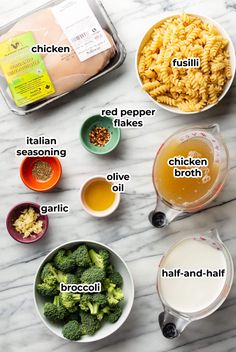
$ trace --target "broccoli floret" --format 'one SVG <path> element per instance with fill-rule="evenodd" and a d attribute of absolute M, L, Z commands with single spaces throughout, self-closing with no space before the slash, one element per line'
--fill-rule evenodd
<path fill-rule="evenodd" d="M 114 284 L 119 287 L 122 287 L 123 283 L 123 279 L 120 273 L 118 272 L 113 272 L 109 277 L 113 284 Z"/>
<path fill-rule="evenodd" d="M 105 295 L 100 293 L 95 293 L 97 294 L 83 294 L 81 298 L 80 304 L 80 308 L 85 311 L 90 311 L 90 314 L 95 315 L 97 315 L 100 307 L 102 307 L 107 304 L 107 299 Z"/>
<path fill-rule="evenodd" d="M 100 293 L 94 293 L 96 294 L 92 294 L 93 302 L 102 306 L 103 306 L 107 303 L 107 299 L 105 295 Z"/>
<path fill-rule="evenodd" d="M 91 295 L 89 294 L 84 294 L 81 296 L 80 305 L 80 309 L 84 311 L 89 311 L 90 307 L 88 306 L 91 305 L 92 307 L 91 300 Z"/>
<path fill-rule="evenodd" d="M 114 269 L 112 264 L 108 265 L 108 266 L 106 270 L 107 274 L 110 274 L 114 272 Z"/>
<path fill-rule="evenodd" d="M 68 313 L 67 312 L 65 308 L 60 304 L 60 300 L 59 296 L 55 296 L 54 299 L 53 303 L 45 303 L 44 308 L 44 314 L 47 319 L 53 322 L 56 322 L 64 319 Z"/>
<path fill-rule="evenodd" d="M 107 315 L 106 316 L 106 320 L 111 323 L 115 323 L 120 317 L 122 314 L 122 309 L 118 304 L 113 307 L 111 307 Z"/>
<path fill-rule="evenodd" d="M 78 306 L 77 304 L 80 300 L 80 294 L 74 294 L 70 292 L 61 292 L 60 295 L 60 300 L 62 305 L 71 313 L 73 313 L 77 311 L 78 310 Z"/>
<path fill-rule="evenodd" d="M 55 269 L 51 263 L 47 263 L 44 267 L 41 273 L 41 277 L 42 281 L 50 285 L 51 286 L 57 286 L 57 284 L 63 282 L 67 284 L 75 284 L 79 283 L 79 280 L 77 276 L 73 274 L 67 273 L 67 274 L 62 272 Z"/>
<path fill-rule="evenodd" d="M 79 281 L 80 281 L 82 275 L 85 270 L 85 268 L 79 267 L 76 269 L 75 275 L 78 277 Z"/>
<path fill-rule="evenodd" d="M 73 274 L 70 274 L 70 273 L 66 275 L 66 281 L 64 281 L 65 283 L 70 284 L 78 284 L 79 282 L 79 280 L 77 276 Z"/>
<path fill-rule="evenodd" d="M 94 266 L 90 268 L 85 270 L 82 275 L 81 278 L 81 283 L 85 283 L 90 284 L 97 282 L 101 282 L 105 277 L 105 273 L 102 269 L 95 266 Z"/>
<path fill-rule="evenodd" d="M 60 249 L 54 257 L 54 264 L 57 269 L 65 273 L 73 272 L 75 270 L 76 266 L 75 260 L 73 255 L 71 251 L 67 251 L 63 249 Z"/>
<path fill-rule="evenodd" d="M 47 263 L 43 268 L 41 274 L 41 278 L 43 282 L 37 285 L 37 289 L 39 293 L 43 296 L 50 297 L 57 295 L 59 291 L 59 283 L 62 282 L 70 284 L 77 284 L 79 281 L 77 277 L 75 275 L 71 274 L 65 274 L 60 271 L 56 270 L 51 263 Z"/>
<path fill-rule="evenodd" d="M 120 301 L 124 299 L 124 295 L 122 289 L 118 287 L 113 287 L 116 285 L 112 284 L 111 284 L 107 291 L 107 296 L 108 304 L 112 306 L 115 305 L 117 305 Z"/>
<path fill-rule="evenodd" d="M 104 249 L 99 251 L 99 253 L 98 253 L 93 249 L 92 248 L 89 252 L 90 258 L 94 265 L 104 270 L 106 270 L 106 269 L 110 263 L 110 253 L 106 250 Z"/>
<path fill-rule="evenodd" d="M 80 267 L 86 268 L 90 267 L 92 263 L 91 262 L 89 255 L 88 249 L 86 245 L 80 245 L 73 253 L 73 255 L 75 259 L 76 264 Z"/>
<path fill-rule="evenodd" d="M 86 312 L 82 311 L 81 310 L 80 314 L 82 326 L 82 331 L 83 335 L 87 335 L 91 336 L 95 334 L 96 331 L 100 329 L 101 325 L 101 323 L 97 318 L 97 317 Z"/>
<path fill-rule="evenodd" d="M 103 318 L 107 321 L 111 323 L 115 323 L 120 317 L 122 313 L 122 308 L 121 308 L 118 303 L 117 305 L 111 306 L 106 306 L 101 309 L 97 315 L 97 319 L 100 320 L 104 319 Z"/>
<path fill-rule="evenodd" d="M 58 277 L 57 275 L 58 281 L 59 283 L 64 282 L 62 283 L 69 284 L 78 284 L 79 282 L 79 280 L 77 276 L 73 274 L 68 273 L 66 274 L 62 273 L 64 272 L 58 271 Z"/>
<path fill-rule="evenodd" d="M 123 279 L 120 273 L 118 272 L 114 272 L 110 274 L 108 278 L 107 276 L 103 281 L 103 289 L 107 290 L 112 287 L 115 288 L 117 285 L 117 287 L 121 287 L 123 284 Z"/>
<path fill-rule="evenodd" d="M 110 311 L 110 307 L 108 306 L 103 307 L 105 308 L 100 309 L 97 315 L 97 318 L 100 322 L 104 317 L 104 315 L 109 313 Z"/>
<path fill-rule="evenodd" d="M 80 339 L 82 335 L 82 330 L 80 324 L 75 320 L 71 320 L 63 326 L 62 332 L 63 336 L 69 340 L 76 341 Z"/>
<path fill-rule="evenodd" d="M 112 278 L 106 278 L 103 282 L 103 287 L 107 292 L 107 297 L 109 305 L 115 305 L 119 303 L 120 301 L 124 299 L 124 295 L 122 290 L 120 287 L 116 287 L 116 284 L 110 279 Z"/>
<path fill-rule="evenodd" d="M 41 272 L 41 280 L 46 283 L 50 285 L 56 285 L 58 281 L 57 276 L 57 271 L 51 263 L 47 263 L 43 268 Z"/>
<path fill-rule="evenodd" d="M 47 297 L 53 297 L 59 293 L 59 289 L 57 284 L 57 286 L 53 286 L 43 282 L 37 285 L 37 290 L 42 296 Z"/>
<path fill-rule="evenodd" d="M 103 289 L 107 291 L 109 289 L 112 287 L 115 288 L 116 286 L 111 280 L 110 278 L 105 278 L 103 281 Z"/>

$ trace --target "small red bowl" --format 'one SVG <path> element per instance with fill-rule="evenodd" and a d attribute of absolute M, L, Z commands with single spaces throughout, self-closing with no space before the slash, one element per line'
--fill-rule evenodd
<path fill-rule="evenodd" d="M 21 214 L 24 209 L 31 207 L 38 213 L 40 213 L 40 205 L 39 205 L 35 203 L 28 202 L 24 202 L 26 203 L 21 203 L 12 208 L 8 214 L 6 221 L 6 226 L 9 233 L 13 239 L 21 243 L 30 244 L 28 243 L 33 243 L 38 241 L 44 237 L 46 233 L 48 228 L 49 220 L 47 215 L 42 215 L 40 214 L 39 220 L 43 220 L 43 229 L 41 233 L 37 234 L 33 234 L 27 238 L 23 238 L 23 236 L 21 233 L 17 232 L 13 225 L 14 222 Z"/>
<path fill-rule="evenodd" d="M 20 168 L 20 176 L 24 184 L 29 188 L 35 191 L 40 192 L 45 192 L 54 188 L 58 183 L 61 177 L 62 171 L 61 163 L 60 162 L 58 158 L 54 157 L 26 157 L 22 162 Z M 33 176 L 32 171 L 34 164 L 38 161 L 43 161 L 49 163 L 52 169 L 52 175 L 48 181 L 39 181 Z"/>

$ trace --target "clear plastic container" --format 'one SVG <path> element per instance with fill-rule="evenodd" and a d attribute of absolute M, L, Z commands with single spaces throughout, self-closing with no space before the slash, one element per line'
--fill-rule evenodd
<path fill-rule="evenodd" d="M 13 98 L 10 92 L 9 87 L 5 73 L 1 69 L 0 80 L 0 88 L 3 96 L 11 111 L 19 115 L 24 115 L 40 109 L 51 102 L 56 100 L 76 89 L 95 80 L 116 69 L 124 62 L 126 55 L 126 51 L 118 36 L 117 32 L 103 6 L 99 0 L 86 0 L 89 6 L 102 29 L 108 33 L 111 42 L 113 39 L 112 49 L 114 49 L 114 54 L 109 57 L 106 63 L 100 64 L 103 68 L 93 75 L 89 72 L 90 77 L 76 87 L 76 80 L 74 84 L 75 88 L 67 90 L 58 95 L 55 89 L 55 93 L 42 98 L 20 107 Z M 22 16 L 0 28 L 0 37 L 4 42 L 4 37 L 8 32 L 17 27 L 13 27 L 20 21 L 23 22 L 23 29 L 25 21 L 33 15 L 45 10 L 54 8 L 56 6 L 69 2 L 66 0 L 61 0 L 59 1 L 51 1 L 40 7 Z M 45 35 L 50 35 L 51 26 L 47 26 L 50 28 L 46 28 Z M 28 22 L 25 32 L 29 32 L 30 27 Z M 0 63 L 2 69 L 2 58 L 0 55 Z M 63 34 L 68 39 L 67 34 L 62 30 Z M 106 52 L 105 50 L 97 55 L 102 55 Z M 78 4 L 80 4 L 79 0 L 74 0 L 72 1 L 74 3 L 78 1 Z M 50 70 L 47 69 L 49 78 L 50 78 Z M 96 59 L 96 55 L 94 55 L 92 59 Z M 56 24 L 58 24 L 58 20 L 55 20 Z M 42 56 L 43 60 L 44 61 L 45 56 Z M 42 43 L 36 42 L 38 44 L 44 44 Z M 47 58 L 51 55 L 47 54 Z M 81 75 L 85 75 L 82 71 Z M 41 23 L 46 23 L 46 20 Z M 51 57 L 53 62 L 54 57 Z M 71 77 L 71 79 L 77 79 L 72 77 Z M 32 29 L 33 34 L 34 36 L 34 31 Z M 51 82 L 54 83 L 52 78 Z M 37 26 L 35 30 L 37 32 Z M 86 59 L 83 63 L 86 63 Z M 41 26 L 40 30 L 42 30 Z M 22 30 L 20 34 L 22 34 Z M 46 63 L 45 64 L 47 70 Z"/>

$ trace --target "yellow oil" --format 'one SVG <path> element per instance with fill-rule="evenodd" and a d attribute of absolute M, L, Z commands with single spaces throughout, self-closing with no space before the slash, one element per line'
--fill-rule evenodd
<path fill-rule="evenodd" d="M 89 184 L 86 188 L 84 192 L 84 201 L 85 203 L 91 210 L 96 211 L 104 211 L 110 208 L 114 202 L 115 200 L 115 193 L 113 193 L 111 189 L 111 185 L 108 181 L 99 179 L 100 180 L 95 180 Z"/>
<path fill-rule="evenodd" d="M 199 200 L 209 192 L 210 192 L 219 174 L 219 165 L 214 162 L 214 152 L 211 143 L 205 138 L 192 138 L 182 142 L 175 138 L 166 143 L 159 152 L 154 168 L 154 182 L 158 191 L 158 192 L 163 199 L 172 204 L 178 206 L 187 206 Z M 208 165 L 206 170 L 203 167 L 203 177 L 201 178 L 175 178 L 173 174 L 173 167 L 168 165 L 168 159 L 179 156 L 188 157 L 192 153 L 199 158 L 204 158 L 208 159 Z M 180 169 L 187 169 L 183 166 L 176 166 Z M 207 177 L 203 178 L 206 171 Z"/>

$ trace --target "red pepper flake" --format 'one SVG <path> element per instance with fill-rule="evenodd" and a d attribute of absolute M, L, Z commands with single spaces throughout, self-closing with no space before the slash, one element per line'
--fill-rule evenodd
<path fill-rule="evenodd" d="M 89 136 L 90 142 L 96 146 L 97 146 L 101 147 L 106 145 L 109 141 L 111 136 L 109 131 L 107 128 L 101 127 L 94 127 L 90 133 L 89 132 Z"/>

